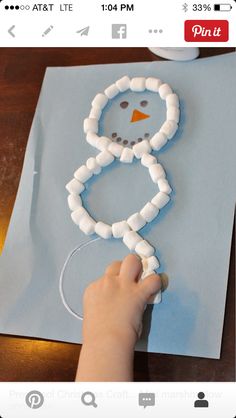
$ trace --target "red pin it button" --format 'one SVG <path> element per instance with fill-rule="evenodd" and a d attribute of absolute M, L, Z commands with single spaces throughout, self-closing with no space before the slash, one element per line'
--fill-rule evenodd
<path fill-rule="evenodd" d="M 229 22 L 226 20 L 186 20 L 185 23 L 185 41 L 188 42 L 228 42 L 229 38 Z"/>

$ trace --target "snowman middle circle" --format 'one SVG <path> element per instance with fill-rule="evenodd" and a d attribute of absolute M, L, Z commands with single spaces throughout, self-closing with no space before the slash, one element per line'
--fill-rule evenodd
<path fill-rule="evenodd" d="M 68 202 L 69 206 L 72 211 L 71 215 L 73 220 L 87 236 L 95 232 L 101 237 L 105 239 L 113 238 L 123 238 L 126 233 L 130 231 L 138 232 L 141 229 L 148 223 L 155 219 L 161 208 L 167 204 L 170 199 L 169 195 L 172 190 L 166 178 L 166 174 L 161 164 L 157 161 L 156 157 L 150 154 L 144 154 L 141 158 L 141 164 L 148 169 L 152 181 L 157 184 L 159 191 L 151 200 L 147 202 L 141 210 L 132 214 L 128 219 L 116 222 L 111 225 L 102 221 L 98 221 L 91 217 L 90 215 L 83 205 L 82 198 L 78 203 L 78 196 L 71 194 L 68 197 Z M 99 162 L 100 170 L 95 175 L 99 175 L 103 168 L 113 163 L 115 159 L 111 154 L 106 151 L 102 151 L 96 158 L 90 157 L 90 164 L 94 159 L 94 164 Z M 84 187 L 91 176 L 88 179 L 87 166 L 83 165 L 74 174 L 75 181 L 79 184 Z"/>

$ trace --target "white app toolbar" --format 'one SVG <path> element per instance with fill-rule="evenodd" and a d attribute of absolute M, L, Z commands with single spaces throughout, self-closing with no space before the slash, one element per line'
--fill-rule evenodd
<path fill-rule="evenodd" d="M 14 383 L 1 383 L 1 392 L 0 414 L 2 418 L 25 417 L 31 416 L 50 417 L 54 416 L 61 417 L 67 416 L 71 418 L 80 416 L 87 417 L 108 417 L 111 413 L 113 418 L 120 417 L 123 412 L 128 417 L 130 412 L 138 418 L 143 416 L 154 417 L 166 417 L 179 416 L 183 418 L 199 417 L 234 418 L 236 413 L 235 394 L 235 383 L 96 383 Z"/>
<path fill-rule="evenodd" d="M 195 46 L 235 46 L 236 32 L 236 2 L 232 0 L 227 0 L 227 3 L 201 2 L 188 2 L 172 0 L 161 2 L 154 0 L 132 0 L 127 2 L 117 1 L 91 0 L 87 1 L 73 0 L 69 3 L 58 1 L 47 3 L 37 3 L 31 0 L 0 0 L 0 46 L 27 46 L 31 47 L 42 46 L 54 46 L 58 47 L 67 46 L 77 47 L 86 46 L 118 46 L 129 47 L 148 46 L 152 47 L 161 46 L 174 46 L 178 47 Z"/>

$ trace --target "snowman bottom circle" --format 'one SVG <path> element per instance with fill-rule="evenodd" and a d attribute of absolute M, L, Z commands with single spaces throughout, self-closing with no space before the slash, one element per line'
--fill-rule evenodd
<path fill-rule="evenodd" d="M 85 289 L 94 281 L 94 273 L 97 277 L 101 277 L 106 267 L 113 262 L 113 256 L 115 251 L 120 259 L 123 259 L 127 254 L 125 246 L 121 246 L 119 240 L 113 240 L 108 244 L 108 240 L 103 240 L 99 236 L 79 245 L 71 251 L 67 257 L 60 274 L 59 285 L 59 291 L 62 302 L 66 310 L 74 317 L 79 320 L 83 321 L 83 297 Z M 159 303 L 161 300 L 161 291 L 156 295 L 148 300 L 148 304 L 153 304 L 155 297 L 155 303 Z M 102 260 L 99 264 L 87 263 L 87 260 L 92 258 L 93 253 Z"/>
<path fill-rule="evenodd" d="M 74 278 L 78 283 L 77 277 L 77 273 L 79 265 L 76 264 L 75 268 L 73 270 L 73 264 L 76 260 L 76 256 L 81 253 L 82 250 L 87 248 L 93 243 L 100 240 L 102 238 L 98 237 L 89 241 L 78 246 L 71 251 L 67 257 L 65 262 L 61 271 L 59 282 L 59 291 L 63 305 L 69 313 L 77 319 L 83 320 L 83 315 L 77 312 L 77 305 L 82 306 L 83 291 L 84 291 L 86 286 L 81 286 L 81 280 L 79 283 L 79 289 L 75 289 L 75 287 L 71 281 Z M 67 280 L 70 284 L 69 289 L 73 288 L 72 295 L 76 295 L 76 301 L 71 301 L 70 295 L 66 294 L 66 286 Z M 69 272 L 72 270 L 72 273 Z"/>

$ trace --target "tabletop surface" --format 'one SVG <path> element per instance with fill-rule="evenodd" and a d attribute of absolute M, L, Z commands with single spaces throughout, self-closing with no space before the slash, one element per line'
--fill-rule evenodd
<path fill-rule="evenodd" d="M 145 48 L 0 48 L 0 123 L 1 129 L 0 154 L 0 248 L 2 247 L 7 230 L 20 178 L 24 155 L 29 132 L 46 67 L 51 66 L 67 66 L 127 62 L 150 61 L 160 59 Z M 235 283 L 234 279 L 235 265 L 235 239 L 233 239 L 231 253 L 226 309 L 223 335 L 221 359 L 217 360 L 178 356 L 136 352 L 134 363 L 134 381 L 234 381 L 235 377 L 235 314 L 234 305 Z M 0 357 L 0 381 L 74 381 L 81 345 L 9 336 L 0 335 L 1 352 Z M 201 52 L 201 57 L 232 52 L 233 48 L 203 48 Z"/>

